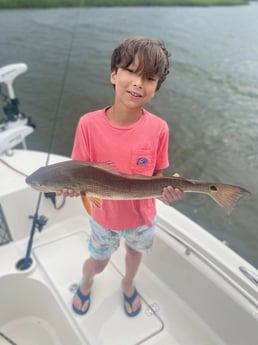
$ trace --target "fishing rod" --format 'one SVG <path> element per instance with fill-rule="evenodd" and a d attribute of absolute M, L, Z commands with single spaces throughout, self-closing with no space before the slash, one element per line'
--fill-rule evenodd
<path fill-rule="evenodd" d="M 63 102 L 65 84 L 67 79 L 68 71 L 70 63 L 73 44 L 76 32 L 78 25 L 82 4 L 82 0 L 81 1 L 80 5 L 78 9 L 72 32 L 70 44 L 66 58 L 64 72 L 62 80 L 61 85 L 58 102 L 55 113 L 55 117 L 52 129 L 51 139 L 49 144 L 47 158 L 46 157 L 45 167 L 49 164 L 50 157 L 56 135 L 57 131 L 57 125 L 59 121 L 61 107 Z M 44 216 L 39 216 L 39 211 L 41 203 L 42 197 L 42 192 L 40 192 L 38 198 L 36 208 L 34 215 L 29 217 L 32 219 L 32 225 L 29 240 L 27 246 L 25 257 L 19 260 L 16 265 L 16 268 L 20 270 L 26 270 L 32 265 L 33 261 L 31 254 L 33 245 L 33 241 L 36 230 L 41 231 L 47 222 L 49 220 Z M 51 195 L 47 195 L 52 201 L 55 205 L 55 193 Z"/>
<path fill-rule="evenodd" d="M 31 253 L 33 244 L 33 241 L 36 230 L 41 231 L 48 220 L 45 216 L 39 216 L 38 214 L 40 206 L 42 195 L 42 193 L 39 193 L 39 195 L 36 208 L 34 215 L 29 217 L 33 220 L 29 240 L 27 246 L 25 257 L 19 260 L 16 265 L 16 268 L 20 270 L 25 270 L 29 268 L 32 265 L 33 261 L 31 257 Z"/>

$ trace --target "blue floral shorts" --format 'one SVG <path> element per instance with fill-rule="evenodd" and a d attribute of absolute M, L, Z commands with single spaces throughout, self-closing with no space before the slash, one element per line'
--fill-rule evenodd
<path fill-rule="evenodd" d="M 119 248 L 120 240 L 123 236 L 127 245 L 133 249 L 139 252 L 144 253 L 151 251 L 153 243 L 154 231 L 157 220 L 155 218 L 151 227 L 146 225 L 131 229 L 118 231 L 114 230 L 107 229 L 96 223 L 91 217 L 90 221 L 91 231 L 89 242 L 89 251 L 92 257 L 98 260 L 104 260 L 111 257 L 111 255 Z"/>

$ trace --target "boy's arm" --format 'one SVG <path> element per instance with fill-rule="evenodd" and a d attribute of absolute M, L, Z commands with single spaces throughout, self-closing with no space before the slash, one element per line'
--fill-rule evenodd
<path fill-rule="evenodd" d="M 172 186 L 168 186 L 163 189 L 163 195 L 158 199 L 160 200 L 166 204 L 168 205 L 175 201 L 179 200 L 180 199 L 184 196 L 184 193 L 180 190 L 177 188 L 173 188 Z M 157 170 L 154 172 L 154 176 L 163 176 L 163 171 L 161 170 Z M 180 175 L 176 173 L 173 176 L 179 177 Z"/>

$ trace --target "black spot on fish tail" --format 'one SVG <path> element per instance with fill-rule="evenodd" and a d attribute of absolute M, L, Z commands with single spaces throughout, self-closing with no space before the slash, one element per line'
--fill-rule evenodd
<path fill-rule="evenodd" d="M 217 191 L 218 190 L 217 186 L 213 185 L 211 185 L 210 188 L 211 191 Z"/>
<path fill-rule="evenodd" d="M 250 194 L 250 192 L 243 188 L 239 186 L 220 184 L 215 185 L 211 185 L 210 188 L 211 192 L 209 195 L 222 207 L 223 207 L 227 214 L 229 215 L 232 211 L 233 209 L 241 198 L 249 194 Z M 211 187 L 215 187 L 216 189 L 217 190 L 212 189 Z"/>

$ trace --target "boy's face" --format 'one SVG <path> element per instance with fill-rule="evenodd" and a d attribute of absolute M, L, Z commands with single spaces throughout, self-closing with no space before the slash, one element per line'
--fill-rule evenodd
<path fill-rule="evenodd" d="M 116 102 L 122 102 L 126 107 L 131 108 L 141 108 L 147 103 L 154 97 L 158 82 L 158 78 L 154 76 L 150 78 L 144 77 L 138 73 L 134 72 L 137 70 L 138 63 L 136 58 L 132 64 L 126 68 L 119 68 L 115 71 L 111 72 L 111 75 L 110 79 L 115 88 L 115 96 Z"/>

